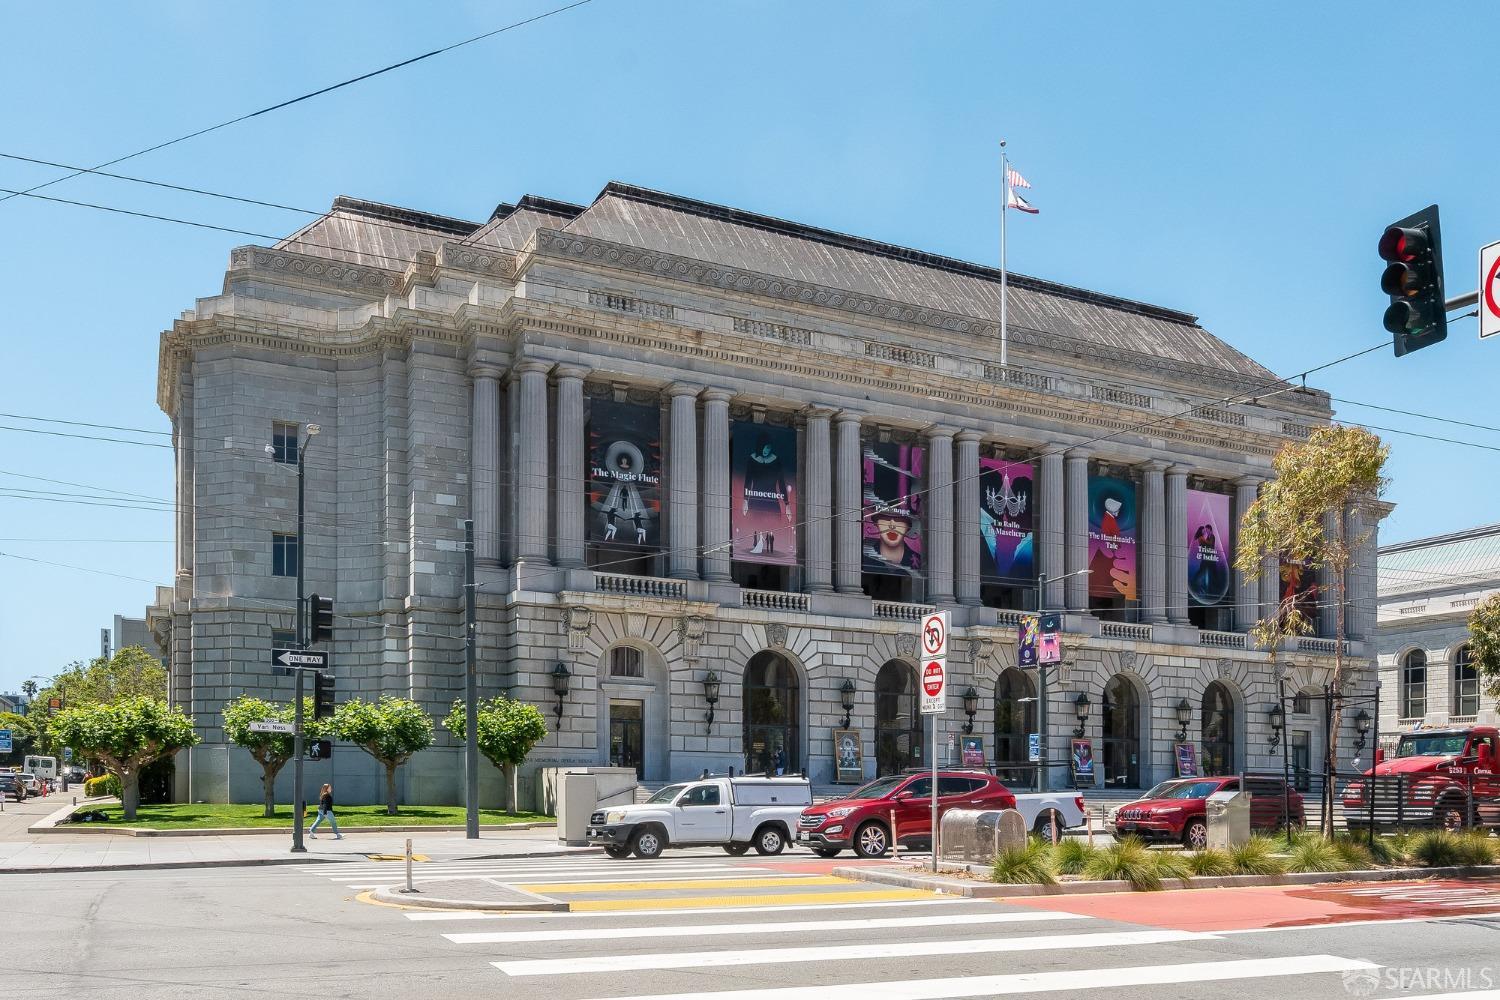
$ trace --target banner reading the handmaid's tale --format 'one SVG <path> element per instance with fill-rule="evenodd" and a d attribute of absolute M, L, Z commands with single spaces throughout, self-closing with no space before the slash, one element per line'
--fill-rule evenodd
<path fill-rule="evenodd" d="M 1223 602 L 1228 594 L 1230 581 L 1229 538 L 1230 497 L 1224 494 L 1189 490 L 1186 497 L 1187 503 L 1187 546 L 1188 590 L 1192 603 L 1199 606 L 1214 606 Z"/>
<path fill-rule="evenodd" d="M 980 569 L 982 579 L 1031 585 L 1035 578 L 1034 541 L 1034 468 L 1031 464 L 981 457 L 978 483 L 980 506 Z"/>
<path fill-rule="evenodd" d="M 1091 476 L 1088 481 L 1089 533 L 1089 562 L 1088 591 L 1091 597 L 1137 599 L 1137 533 L 1139 520 L 1136 488 L 1133 482 L 1113 477 Z"/>
<path fill-rule="evenodd" d="M 783 565 L 797 565 L 796 532 L 796 432 L 793 428 L 737 421 L 732 426 L 731 498 L 732 558 L 739 561 Z"/>
<path fill-rule="evenodd" d="M 870 442 L 863 447 L 863 487 L 862 572 L 876 574 L 923 576 L 925 571 L 923 552 L 923 533 L 925 449 L 916 445 Z"/>
<path fill-rule="evenodd" d="M 658 407 L 596 399 L 591 402 L 587 433 L 588 449 L 588 539 L 593 542 L 656 549 L 660 545 L 661 479 L 660 411 Z"/>

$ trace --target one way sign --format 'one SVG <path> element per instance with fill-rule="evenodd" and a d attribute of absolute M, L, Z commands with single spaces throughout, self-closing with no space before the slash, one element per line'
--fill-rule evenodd
<path fill-rule="evenodd" d="M 322 651 L 313 651 L 284 648 L 272 648 L 272 665 L 290 668 L 305 669 L 325 669 L 327 665 L 327 653 Z"/>

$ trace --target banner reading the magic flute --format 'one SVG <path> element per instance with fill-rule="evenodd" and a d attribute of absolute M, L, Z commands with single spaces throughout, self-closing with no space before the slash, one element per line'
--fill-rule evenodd
<path fill-rule="evenodd" d="M 732 442 L 731 491 L 732 558 L 737 561 L 782 565 L 797 565 L 796 501 L 796 431 L 792 428 L 736 421 L 731 428 Z"/>
<path fill-rule="evenodd" d="M 593 542 L 653 549 L 660 547 L 661 477 L 660 411 L 658 407 L 596 399 L 591 402 L 587 434 L 588 448 L 588 496 L 589 502 L 588 539 Z"/>

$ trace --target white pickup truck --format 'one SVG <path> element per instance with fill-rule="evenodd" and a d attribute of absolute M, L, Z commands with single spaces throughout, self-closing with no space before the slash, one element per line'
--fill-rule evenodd
<path fill-rule="evenodd" d="M 1084 826 L 1086 819 L 1083 796 L 1076 791 L 1068 791 L 1016 793 L 1016 808 L 1025 819 L 1027 827 L 1039 835 L 1050 836 L 1054 814 L 1059 837 L 1067 829 Z"/>
<path fill-rule="evenodd" d="M 744 855 L 752 846 L 762 855 L 779 854 L 791 839 L 802 811 L 812 803 L 811 787 L 806 778 L 780 777 L 711 777 L 670 785 L 655 793 L 646 803 L 598 810 L 591 815 L 586 837 L 589 843 L 602 846 L 608 855 L 621 860 L 632 853 L 640 859 L 657 858 L 667 846 L 720 845 L 730 855 Z"/>

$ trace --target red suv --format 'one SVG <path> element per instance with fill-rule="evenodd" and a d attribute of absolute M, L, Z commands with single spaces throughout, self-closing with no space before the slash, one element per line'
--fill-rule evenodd
<path fill-rule="evenodd" d="M 1155 786 L 1140 799 L 1125 804 L 1113 812 L 1113 833 L 1116 839 L 1133 836 L 1146 840 L 1180 841 L 1190 849 L 1199 850 L 1207 846 L 1206 799 L 1219 791 L 1239 791 L 1241 780 L 1238 776 L 1171 779 Z M 1251 797 L 1250 818 L 1252 831 L 1273 832 L 1282 828 L 1287 809 L 1287 789 L 1280 778 L 1246 778 Z M 1294 788 L 1290 793 L 1290 811 L 1294 825 L 1300 828 L 1306 822 L 1302 796 Z"/>
<path fill-rule="evenodd" d="M 864 785 L 846 797 L 816 805 L 802 812 L 796 839 L 822 857 L 832 857 L 848 846 L 860 857 L 881 857 L 891 847 L 892 841 L 930 843 L 932 775 L 928 772 L 886 776 Z M 940 771 L 938 777 L 938 815 L 951 808 L 998 809 L 1015 808 L 1016 797 L 991 775 L 976 771 Z"/>

